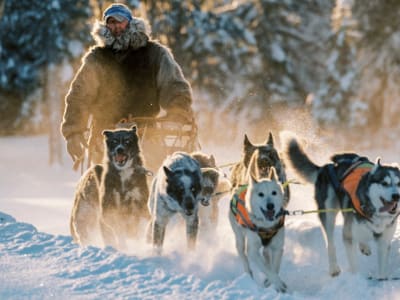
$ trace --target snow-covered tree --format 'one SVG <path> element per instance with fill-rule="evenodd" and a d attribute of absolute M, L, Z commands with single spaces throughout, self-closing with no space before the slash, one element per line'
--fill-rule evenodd
<path fill-rule="evenodd" d="M 74 50 L 70 46 L 71 41 L 87 42 L 89 38 L 89 29 L 87 22 L 91 12 L 87 0 L 80 0 L 76 1 L 64 0 L 41 1 L 37 0 L 23 0 L 17 1 L 5 0 L 3 14 L 0 20 L 0 74 L 0 114 L 1 126 L 3 133 L 17 128 L 21 129 L 25 118 L 30 117 L 38 101 L 42 101 L 29 96 L 44 84 L 44 71 L 48 65 L 61 62 L 63 58 L 72 56 Z M 35 95 L 40 97 L 40 92 Z"/>

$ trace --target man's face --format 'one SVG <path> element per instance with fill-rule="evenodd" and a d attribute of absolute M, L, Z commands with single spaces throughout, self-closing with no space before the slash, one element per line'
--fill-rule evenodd
<path fill-rule="evenodd" d="M 126 29 L 128 25 L 129 21 L 126 19 L 125 19 L 121 22 L 117 21 L 115 18 L 111 17 L 109 17 L 106 25 L 114 36 L 117 37 L 121 35 Z"/>

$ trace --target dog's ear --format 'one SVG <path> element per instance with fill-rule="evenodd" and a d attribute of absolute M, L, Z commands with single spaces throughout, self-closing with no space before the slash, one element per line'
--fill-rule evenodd
<path fill-rule="evenodd" d="M 273 167 L 271 167 L 269 173 L 268 178 L 273 181 L 278 181 L 278 177 L 276 171 L 277 170 Z"/>
<path fill-rule="evenodd" d="M 167 167 L 165 166 L 163 166 L 163 169 L 165 173 L 168 178 L 172 176 L 173 175 L 173 171 Z"/>
<path fill-rule="evenodd" d="M 108 130 L 103 130 L 102 134 L 108 138 L 110 137 L 110 134 L 111 136 L 113 132 Z"/>
<path fill-rule="evenodd" d="M 372 174 L 373 174 L 377 171 L 380 166 L 381 168 L 381 159 L 382 158 L 378 157 L 377 156 L 375 164 L 371 171 L 369 172 Z"/>
<path fill-rule="evenodd" d="M 265 143 L 266 145 L 270 145 L 272 148 L 274 145 L 274 138 L 271 131 L 270 133 L 269 131 L 269 135 L 268 138 Z"/>
<path fill-rule="evenodd" d="M 209 158 L 210 164 L 211 165 L 215 167 L 216 165 L 216 161 L 213 155 L 211 154 Z"/>
<path fill-rule="evenodd" d="M 244 149 L 246 149 L 252 147 L 253 147 L 253 145 L 248 138 L 247 134 L 245 134 L 244 137 Z"/>
<path fill-rule="evenodd" d="M 254 185 L 258 183 L 258 180 L 253 173 L 254 172 L 250 172 L 250 185 Z"/>
<path fill-rule="evenodd" d="M 134 133 L 138 132 L 137 131 L 137 127 L 138 126 L 134 125 L 129 129 Z"/>

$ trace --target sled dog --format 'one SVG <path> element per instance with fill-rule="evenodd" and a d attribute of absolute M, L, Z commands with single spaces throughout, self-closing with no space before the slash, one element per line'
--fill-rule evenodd
<path fill-rule="evenodd" d="M 148 208 L 151 216 L 151 220 L 148 233 L 148 237 L 152 243 L 157 253 L 161 254 L 165 235 L 166 227 L 171 217 L 178 213 L 184 218 L 186 225 L 186 230 L 187 244 L 189 249 L 194 249 L 197 237 L 199 220 L 198 217 L 198 205 L 200 201 L 200 195 L 202 187 L 202 176 L 199 163 L 187 153 L 181 152 L 176 152 L 166 158 L 153 180 L 148 203 Z"/>
<path fill-rule="evenodd" d="M 246 134 L 244 137 L 242 160 L 233 166 L 231 174 L 231 183 L 233 187 L 236 187 L 246 183 L 248 180 L 248 169 L 250 161 L 254 153 L 255 155 L 256 163 L 252 171 L 254 176 L 257 178 L 263 178 L 268 176 L 271 167 L 274 167 L 278 175 L 280 182 L 282 183 L 286 183 L 287 179 L 284 165 L 275 146 L 274 138 L 271 132 L 270 132 L 267 140 L 261 144 L 253 144 L 248 138 Z M 284 189 L 284 198 L 287 205 L 290 197 L 290 191 L 289 186 L 285 184 Z"/>
<path fill-rule="evenodd" d="M 195 160 L 197 160 L 201 168 L 203 180 L 202 183 L 202 187 L 200 197 L 202 205 L 199 208 L 199 213 L 200 225 L 205 231 L 212 232 L 216 227 L 218 223 L 219 209 L 219 200 L 231 190 L 231 184 L 227 177 L 222 170 L 217 167 L 215 159 L 213 155 L 208 155 L 198 151 L 190 154 Z"/>
<path fill-rule="evenodd" d="M 306 181 L 315 184 L 315 198 L 319 209 L 353 209 L 353 212 L 344 212 L 343 240 L 351 272 L 356 272 L 358 268 L 357 257 L 357 245 L 363 254 L 370 256 L 371 252 L 368 241 L 375 241 L 377 246 L 378 266 L 377 279 L 387 279 L 388 273 L 388 261 L 391 243 L 397 224 L 397 218 L 400 212 L 398 205 L 400 194 L 400 172 L 398 167 L 393 165 L 383 165 L 378 158 L 375 163 L 355 153 L 344 153 L 333 155 L 329 164 L 319 166 L 312 162 L 295 136 L 286 135 L 284 155 L 298 175 Z M 329 272 L 331 276 L 337 276 L 341 271 L 338 265 L 334 240 L 334 229 L 337 212 L 321 213 L 319 215 L 327 245 L 329 264 Z"/>
<path fill-rule="evenodd" d="M 108 245 L 120 250 L 126 250 L 126 239 L 131 238 L 138 238 L 139 226 L 142 219 L 150 219 L 146 206 L 149 193 L 146 178 L 146 170 L 143 166 L 143 160 L 139 146 L 136 125 L 130 129 L 107 130 L 103 131 L 105 150 L 105 154 L 102 165 L 97 165 L 87 171 L 78 186 L 71 221 L 71 232 L 75 240 L 82 244 L 87 244 L 88 232 L 93 228 L 99 227 L 104 247 Z"/>
<path fill-rule="evenodd" d="M 78 183 L 75 192 L 74 203 L 71 214 L 70 221 L 70 232 L 72 237 L 75 242 L 82 246 L 86 246 L 90 245 L 99 247 L 103 246 L 99 223 L 100 213 L 99 193 L 99 189 L 103 168 L 101 165 L 95 165 L 89 169 L 83 174 Z"/>
<path fill-rule="evenodd" d="M 250 274 L 257 283 L 266 287 L 273 285 L 276 290 L 282 292 L 286 291 L 287 287 L 280 277 L 279 273 L 284 243 L 284 198 L 282 185 L 279 181 L 274 167 L 271 167 L 269 175 L 265 178 L 259 180 L 255 178 L 250 174 L 249 184 L 234 189 L 230 205 L 229 220 L 235 236 L 236 246 L 238 254 L 242 261 L 246 272 Z"/>

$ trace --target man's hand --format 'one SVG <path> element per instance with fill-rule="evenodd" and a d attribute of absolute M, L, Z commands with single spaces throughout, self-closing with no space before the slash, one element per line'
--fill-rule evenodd
<path fill-rule="evenodd" d="M 74 162 L 75 163 L 79 161 L 84 157 L 85 149 L 88 146 L 84 137 L 81 133 L 76 133 L 74 134 L 73 134 L 67 138 L 67 150 L 69 154 Z"/>

